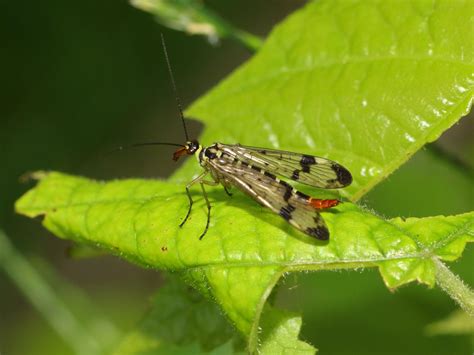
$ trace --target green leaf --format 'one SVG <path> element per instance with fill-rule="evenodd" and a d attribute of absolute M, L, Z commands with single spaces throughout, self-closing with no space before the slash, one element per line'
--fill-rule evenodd
<path fill-rule="evenodd" d="M 202 241 L 198 239 L 206 221 L 206 208 L 202 198 L 196 198 L 191 219 L 180 230 L 177 215 L 184 216 L 187 208 L 187 198 L 181 185 L 158 181 L 126 180 L 103 183 L 58 173 L 39 174 L 42 178 L 37 186 L 25 194 L 16 204 L 17 211 L 30 217 L 44 216 L 43 224 L 57 236 L 81 243 L 95 245 L 141 265 L 175 271 L 202 293 L 214 299 L 234 325 L 248 340 L 250 349 L 256 349 L 260 315 L 270 292 L 283 273 L 295 271 L 369 267 L 378 266 L 387 287 L 393 288 L 414 280 L 433 287 L 435 279 L 434 258 L 453 260 L 460 256 L 466 242 L 474 240 L 474 212 L 455 216 L 385 220 L 351 203 L 345 203 L 337 207 L 334 212 L 323 212 L 324 217 L 332 233 L 330 243 L 321 243 L 297 231 L 280 218 L 238 192 L 230 199 L 215 187 L 209 193 L 213 209 L 210 229 Z"/>
<path fill-rule="evenodd" d="M 444 319 L 438 321 L 428 325 L 425 330 L 427 334 L 431 336 L 448 335 L 461 335 L 470 334 L 474 339 L 474 323 L 473 318 L 466 313 L 461 310 L 456 310 L 449 315 Z"/>
<path fill-rule="evenodd" d="M 474 41 L 472 41 L 473 1 L 366 1 L 323 1 L 310 3 L 277 26 L 261 49 L 255 56 L 191 106 L 187 113 L 191 117 L 196 117 L 207 125 L 201 141 L 206 144 L 216 141 L 278 148 L 330 157 L 347 167 L 354 176 L 354 184 L 341 192 L 354 201 L 358 199 L 402 164 L 427 142 L 431 142 L 469 111 L 474 91 Z M 176 177 L 188 179 L 195 170 L 190 164 Z"/>
<path fill-rule="evenodd" d="M 152 308 L 146 317 L 142 320 L 137 328 L 124 338 L 122 342 L 114 354 L 119 355 L 144 354 L 205 354 L 227 354 L 237 352 L 232 343 L 239 345 L 232 329 L 220 314 L 217 306 L 208 300 L 204 299 L 196 292 L 173 278 L 169 278 L 166 285 L 162 287 L 154 298 Z"/>
<path fill-rule="evenodd" d="M 314 354 L 316 349 L 310 345 L 302 341 L 297 340 L 302 323 L 301 317 L 293 314 L 272 308 L 267 305 L 262 315 L 261 327 L 263 331 L 262 337 L 262 345 L 258 351 L 262 354 L 270 354 L 275 355 L 280 354 L 284 355 L 285 354 Z"/>

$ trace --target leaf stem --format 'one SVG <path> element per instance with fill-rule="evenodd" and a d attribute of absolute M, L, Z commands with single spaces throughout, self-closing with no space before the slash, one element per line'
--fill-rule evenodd
<path fill-rule="evenodd" d="M 461 308 L 465 311 L 472 317 L 474 317 L 474 292 L 466 285 L 463 282 L 458 276 L 451 272 L 447 266 L 440 260 L 434 256 L 433 260 L 435 265 L 436 271 L 436 281 L 439 286 L 454 300 L 459 304 Z"/>
<path fill-rule="evenodd" d="M 242 44 L 249 50 L 254 53 L 255 52 L 263 45 L 263 39 L 257 36 L 245 31 L 235 28 L 234 27 L 234 31 L 229 33 L 230 38 L 231 38 Z"/>
<path fill-rule="evenodd" d="M 169 28 L 193 34 L 206 35 L 212 43 L 221 38 L 230 38 L 241 44 L 254 53 L 260 48 L 263 43 L 263 39 L 246 31 L 240 29 L 236 27 L 217 13 L 213 11 L 198 0 L 186 0 L 177 2 L 172 0 L 161 1 L 147 0 L 129 0 L 131 5 L 142 10 L 153 14 L 159 23 Z"/>
<path fill-rule="evenodd" d="M 0 268 L 3 268 L 12 281 L 24 295 L 39 312 L 51 326 L 78 355 L 96 354 L 100 354 L 103 349 L 97 338 L 92 335 L 79 321 L 54 290 L 42 277 L 35 269 L 31 263 L 15 249 L 4 232 L 0 228 Z"/>

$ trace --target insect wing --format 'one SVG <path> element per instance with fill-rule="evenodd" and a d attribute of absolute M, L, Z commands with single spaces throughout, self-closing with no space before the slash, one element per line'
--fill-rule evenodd
<path fill-rule="evenodd" d="M 296 193 L 292 186 L 284 181 L 280 181 L 274 176 L 254 166 L 250 167 L 245 162 L 237 163 L 231 160 L 226 161 L 221 158 L 220 160 L 216 159 L 209 162 L 211 168 L 224 177 L 227 181 L 255 199 L 258 202 L 282 217 L 296 228 L 311 236 L 321 240 L 327 240 L 329 237 L 329 232 L 323 219 L 314 207 L 310 206 L 307 200 Z"/>
<path fill-rule="evenodd" d="M 229 145 L 221 144 L 221 148 L 228 154 L 251 165 L 255 166 L 278 175 L 318 188 L 330 189 L 341 188 L 350 185 L 352 181 L 352 177 L 349 171 L 339 164 L 331 160 L 315 156 L 286 151 L 238 145 Z"/>

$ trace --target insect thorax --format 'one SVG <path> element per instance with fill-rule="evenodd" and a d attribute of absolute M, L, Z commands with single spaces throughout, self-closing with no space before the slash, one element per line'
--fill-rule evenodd
<path fill-rule="evenodd" d="M 218 146 L 218 144 L 214 144 L 208 147 L 201 147 L 201 148 L 198 155 L 197 155 L 200 165 L 204 167 L 207 165 L 208 161 L 221 157 L 223 152 L 222 151 Z"/>

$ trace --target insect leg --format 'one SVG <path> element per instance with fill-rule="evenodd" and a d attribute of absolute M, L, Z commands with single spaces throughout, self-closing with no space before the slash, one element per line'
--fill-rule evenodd
<path fill-rule="evenodd" d="M 186 191 L 189 201 L 189 207 L 186 215 L 182 222 L 180 223 L 179 227 L 182 227 L 188 219 L 190 215 L 192 208 L 193 202 L 194 202 L 192 198 L 189 190 L 194 184 L 198 182 L 202 183 L 202 179 L 208 174 L 208 171 L 205 171 L 186 185 Z"/>
<path fill-rule="evenodd" d="M 200 183 L 202 190 L 204 198 L 205 199 L 208 211 L 206 225 L 204 231 L 199 238 L 199 240 L 201 240 L 207 232 L 209 226 L 211 209 L 211 205 L 208 199 L 208 197 L 204 187 L 204 183 L 209 183 L 206 181 L 200 181 Z"/>

